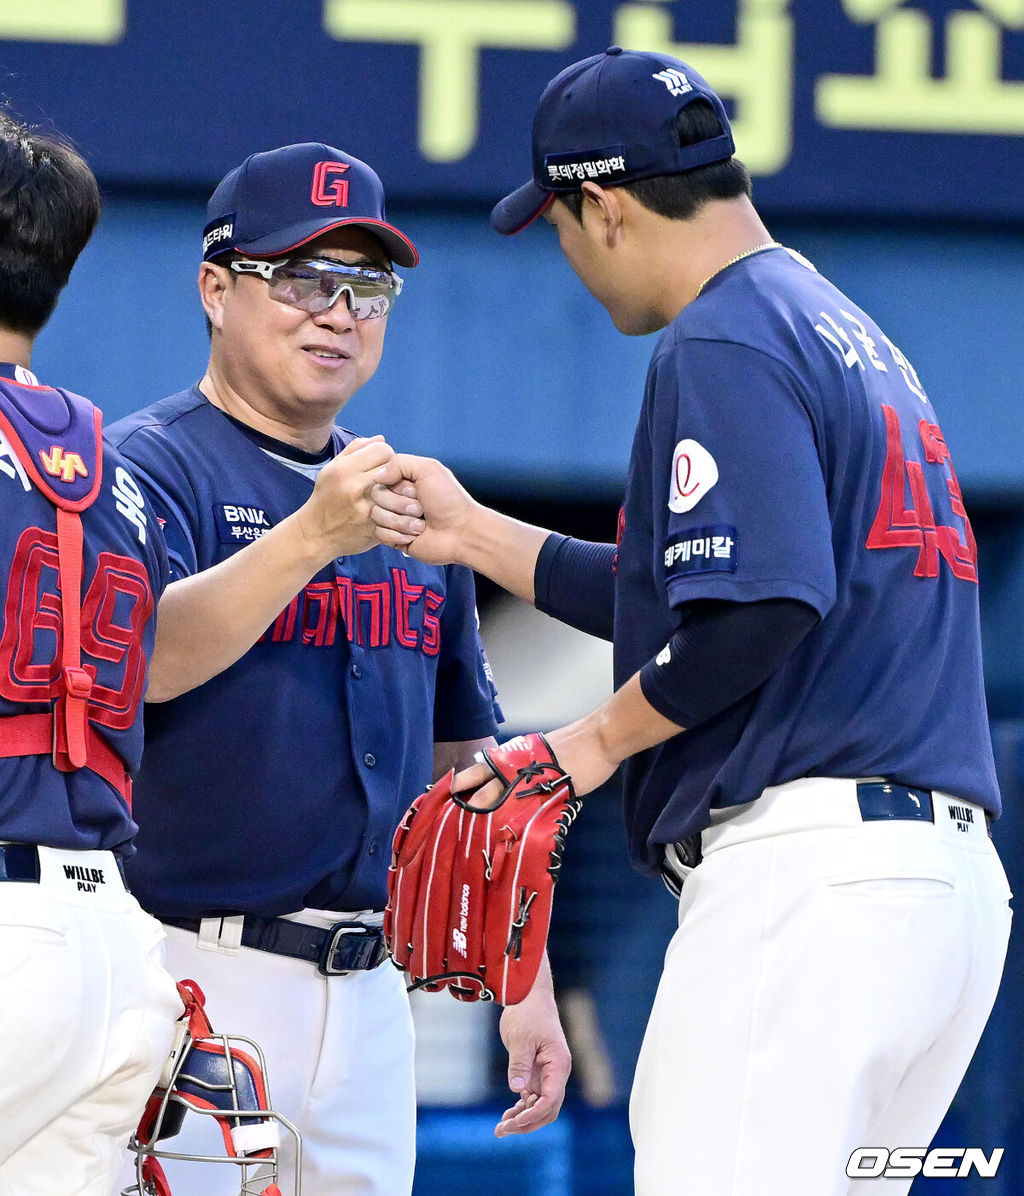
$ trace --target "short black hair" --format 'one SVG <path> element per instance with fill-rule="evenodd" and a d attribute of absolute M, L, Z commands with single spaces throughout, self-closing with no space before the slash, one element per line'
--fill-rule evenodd
<path fill-rule="evenodd" d="M 752 195 L 751 177 L 745 165 L 736 156 L 726 159 L 680 173 L 654 177 L 618 184 L 643 206 L 663 217 L 678 220 L 689 219 L 709 200 L 723 200 Z M 709 101 L 699 97 L 681 109 L 676 117 L 676 131 L 680 146 L 695 144 L 720 135 L 723 131 L 718 117 Z M 557 196 L 581 223 L 582 219 L 583 194 L 581 190 Z"/>
<path fill-rule="evenodd" d="M 48 321 L 77 259 L 90 238 L 100 215 L 99 187 L 89 166 L 72 146 L 56 134 L 29 128 L 0 108 L 0 327 L 34 336 Z"/>

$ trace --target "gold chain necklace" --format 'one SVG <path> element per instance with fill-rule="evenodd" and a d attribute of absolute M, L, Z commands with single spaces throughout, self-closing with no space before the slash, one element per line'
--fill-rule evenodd
<path fill-rule="evenodd" d="M 698 297 L 709 282 L 719 274 L 731 266 L 748 257 L 773 248 L 780 247 L 780 243 L 773 240 L 758 245 L 739 254 L 725 263 L 701 282 L 694 297 Z"/>

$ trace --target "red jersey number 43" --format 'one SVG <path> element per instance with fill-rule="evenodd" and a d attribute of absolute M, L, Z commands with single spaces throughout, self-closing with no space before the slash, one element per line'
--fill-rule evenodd
<path fill-rule="evenodd" d="M 918 429 L 924 450 L 925 463 L 905 459 L 898 414 L 891 406 L 883 405 L 887 446 L 879 506 L 866 542 L 868 549 L 918 547 L 914 576 L 933 579 L 938 576 L 940 555 L 957 578 L 977 583 L 977 553 L 976 544 L 947 446 L 938 425 L 921 420 Z M 924 474 L 929 465 L 944 469 L 952 514 L 962 520 L 964 540 L 956 526 L 936 522 Z"/>

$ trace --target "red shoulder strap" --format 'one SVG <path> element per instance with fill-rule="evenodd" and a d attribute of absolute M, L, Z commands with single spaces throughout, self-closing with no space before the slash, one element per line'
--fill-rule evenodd
<path fill-rule="evenodd" d="M 75 769 L 84 767 L 87 762 L 88 703 L 93 683 L 93 674 L 81 666 L 81 593 L 83 566 L 83 532 L 81 518 L 77 511 L 70 511 L 57 507 L 58 564 L 62 617 L 62 672 L 63 692 L 57 699 L 53 717 L 62 724 L 67 746 L 66 751 L 68 763 Z M 55 743 L 55 764 L 58 752 Z"/>
<path fill-rule="evenodd" d="M 205 993 L 194 979 L 186 979 L 177 983 L 177 990 L 183 1002 L 188 1020 L 188 1026 L 189 1032 L 193 1039 L 210 1037 L 213 1033 L 211 1024 L 205 1009 Z"/>

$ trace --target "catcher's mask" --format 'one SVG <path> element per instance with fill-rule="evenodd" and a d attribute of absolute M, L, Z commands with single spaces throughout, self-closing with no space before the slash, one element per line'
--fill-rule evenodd
<path fill-rule="evenodd" d="M 193 980 L 185 980 L 177 986 L 186 1008 L 173 1049 L 127 1148 L 136 1155 L 136 1184 L 123 1190 L 121 1196 L 172 1196 L 160 1158 L 232 1165 L 239 1167 L 241 1196 L 283 1196 L 278 1185 L 278 1149 L 281 1143 L 281 1126 L 294 1138 L 296 1164 L 293 1194 L 301 1196 L 301 1136 L 294 1125 L 271 1107 L 262 1051 L 251 1039 L 213 1032 L 205 1012 L 203 992 Z M 161 1145 L 179 1132 L 187 1113 L 213 1118 L 223 1137 L 225 1155 L 178 1153 Z"/>

